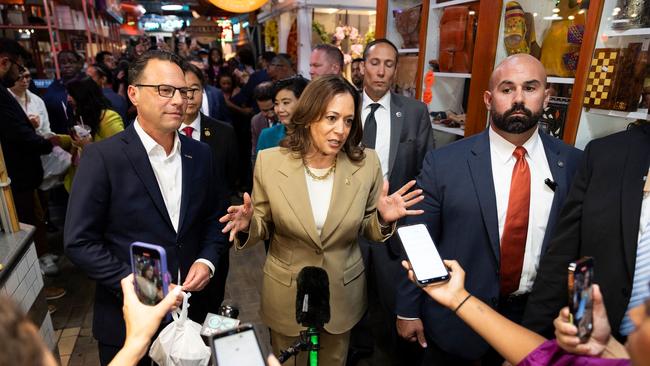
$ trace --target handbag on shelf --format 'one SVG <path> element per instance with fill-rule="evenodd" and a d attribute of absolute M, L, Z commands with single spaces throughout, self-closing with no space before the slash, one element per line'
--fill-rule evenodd
<path fill-rule="evenodd" d="M 476 29 L 476 10 L 470 15 L 470 6 L 451 6 L 444 9 L 440 24 L 440 38 L 439 63 L 440 71 L 444 72 L 467 73 L 471 72 L 472 61 L 474 46 L 474 37 Z"/>
<path fill-rule="evenodd" d="M 405 10 L 394 10 L 393 15 L 395 19 L 395 25 L 403 40 L 402 48 L 419 48 L 419 36 L 421 13 L 422 6 L 421 4 Z"/>

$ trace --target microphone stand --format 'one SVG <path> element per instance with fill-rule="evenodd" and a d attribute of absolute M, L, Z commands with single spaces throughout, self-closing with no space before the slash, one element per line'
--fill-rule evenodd
<path fill-rule="evenodd" d="M 318 352 L 320 348 L 319 339 L 319 332 L 317 327 L 310 327 L 305 331 L 300 331 L 300 338 L 292 345 L 280 353 L 278 360 L 282 363 L 286 362 L 290 358 L 296 355 L 302 351 L 309 351 L 308 366 L 318 366 Z"/>

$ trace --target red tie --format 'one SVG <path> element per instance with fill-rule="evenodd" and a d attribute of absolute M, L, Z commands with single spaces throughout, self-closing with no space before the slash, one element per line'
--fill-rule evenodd
<path fill-rule="evenodd" d="M 513 170 L 505 225 L 501 241 L 500 276 L 500 292 L 502 296 L 510 294 L 518 290 L 519 286 L 523 263 L 527 234 L 529 217 L 530 197 L 530 171 L 525 158 L 526 152 L 525 147 L 517 146 L 513 153 L 516 160 Z"/>
<path fill-rule="evenodd" d="M 187 126 L 182 129 L 182 130 L 187 137 L 192 138 L 193 127 L 189 126 Z"/>

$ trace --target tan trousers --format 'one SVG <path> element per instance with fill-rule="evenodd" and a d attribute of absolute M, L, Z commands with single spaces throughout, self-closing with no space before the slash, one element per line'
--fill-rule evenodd
<path fill-rule="evenodd" d="M 350 331 L 342 334 L 333 334 L 323 331 L 320 335 L 319 341 L 321 347 L 319 353 L 318 366 L 345 366 L 347 355 L 350 337 Z M 273 351 L 276 356 L 281 352 L 293 344 L 300 337 L 285 336 L 271 329 L 271 338 Z M 309 352 L 301 352 L 296 357 L 295 361 L 290 359 L 284 364 L 291 366 L 307 366 Z"/>

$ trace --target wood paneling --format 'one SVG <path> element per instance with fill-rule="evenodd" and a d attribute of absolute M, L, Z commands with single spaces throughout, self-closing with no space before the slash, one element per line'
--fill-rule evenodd
<path fill-rule="evenodd" d="M 483 97 L 484 91 L 488 89 L 489 79 L 493 69 L 496 56 L 496 49 L 498 41 L 499 31 L 503 2 L 502 0 L 483 0 L 480 4 L 479 17 L 477 33 L 472 64 L 472 73 L 467 110 L 465 133 L 466 137 L 483 131 L 486 125 L 488 111 L 483 102 Z"/>
<path fill-rule="evenodd" d="M 386 38 L 386 27 L 388 7 L 388 0 L 377 0 L 376 13 L 376 18 L 375 37 L 376 39 L 381 38 Z"/>
<path fill-rule="evenodd" d="M 430 9 L 430 0 L 423 0 L 422 5 L 420 24 L 419 41 L 419 54 L 418 65 L 416 75 L 416 99 L 421 99 L 422 93 L 422 84 L 423 76 L 425 65 L 428 61 L 426 59 L 427 32 L 428 28 L 428 20 Z"/>

